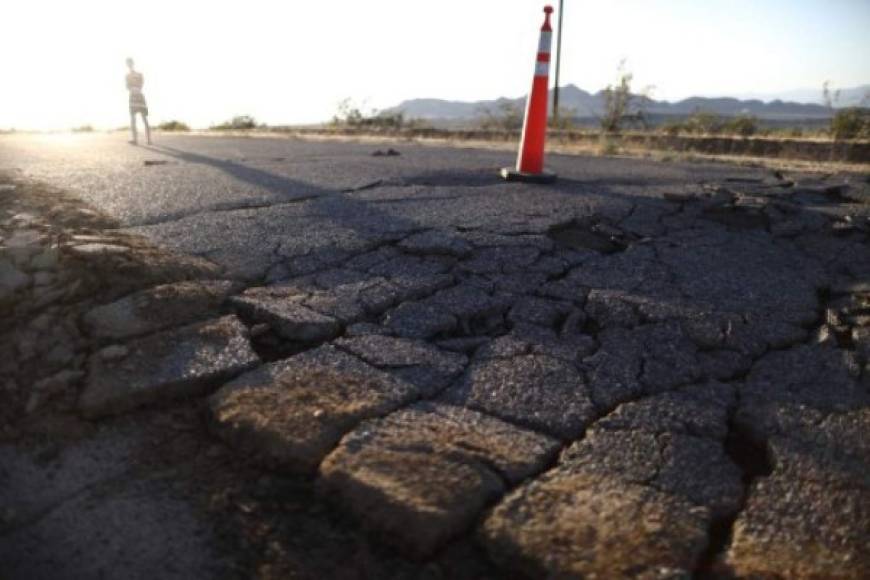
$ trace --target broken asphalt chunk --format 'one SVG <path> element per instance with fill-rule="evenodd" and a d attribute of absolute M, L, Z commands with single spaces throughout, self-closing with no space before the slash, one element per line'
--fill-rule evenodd
<path fill-rule="evenodd" d="M 282 361 L 264 366 L 227 384 L 210 398 L 209 407 L 213 428 L 216 434 L 241 451 L 256 457 L 266 464 L 293 473 L 311 474 L 345 434 L 363 420 L 386 414 L 418 397 L 419 389 L 331 346 L 323 346 Z"/>
<path fill-rule="evenodd" d="M 185 324 L 217 314 L 220 306 L 228 295 L 238 287 L 235 283 L 228 281 L 216 281 L 206 280 L 167 284 L 134 293 L 109 304 L 97 306 L 85 314 L 83 320 L 93 335 L 99 338 L 121 339 L 157 331 L 173 326 Z"/>
<path fill-rule="evenodd" d="M 306 296 L 282 292 L 280 288 L 252 288 L 240 295 L 230 299 L 230 303 L 238 309 L 242 316 L 260 323 L 267 323 L 278 334 L 287 340 L 309 343 L 323 342 L 338 335 L 341 327 L 337 319 L 325 315 L 303 305 L 301 301 Z"/>
<path fill-rule="evenodd" d="M 346 436 L 321 467 L 321 485 L 336 496 L 369 527 L 388 536 L 416 556 L 428 556 L 471 526 L 485 506 L 502 495 L 505 489 L 542 470 L 558 450 L 558 442 L 545 436 L 518 428 L 489 416 L 454 406 L 422 403 L 394 413 L 382 419 L 366 422 Z"/>
<path fill-rule="evenodd" d="M 684 499 L 651 488 L 602 475 L 557 468 L 515 490 L 491 512 L 480 529 L 481 540 L 491 557 L 505 569 L 516 570 L 530 577 L 571 578 L 657 577 L 665 571 L 669 577 L 690 577 L 707 543 L 707 534 L 711 519 L 709 510 L 694 505 Z"/>
<path fill-rule="evenodd" d="M 552 357 L 539 355 L 522 355 L 506 359 L 495 358 L 478 360 L 473 363 L 461 381 L 446 391 L 443 396 L 444 401 L 488 413 L 505 420 L 566 439 L 579 437 L 585 428 L 595 418 L 595 410 L 583 378 L 572 364 Z"/>
<path fill-rule="evenodd" d="M 199 396 L 234 376 L 259 364 L 260 360 L 251 348 L 244 325 L 234 315 L 225 317 L 159 333 L 127 343 L 128 355 L 119 359 L 106 358 L 97 354 L 91 356 L 85 389 L 79 400 L 79 409 L 88 418 L 126 412 L 142 405 L 164 402 L 175 398 Z"/>

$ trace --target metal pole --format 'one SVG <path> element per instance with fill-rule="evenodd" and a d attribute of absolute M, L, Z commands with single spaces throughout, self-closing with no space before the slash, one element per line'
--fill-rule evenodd
<path fill-rule="evenodd" d="M 562 32 L 563 10 L 564 0 L 559 0 L 558 31 L 558 35 L 556 51 L 555 83 L 554 90 L 554 95 L 553 114 L 554 124 L 558 125 L 559 109 L 559 86 L 560 70 L 561 48 Z"/>

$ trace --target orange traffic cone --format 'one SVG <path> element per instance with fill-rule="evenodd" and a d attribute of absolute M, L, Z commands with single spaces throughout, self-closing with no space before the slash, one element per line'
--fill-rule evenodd
<path fill-rule="evenodd" d="M 545 20 L 542 26 L 531 93 L 527 100 L 524 123 L 516 169 L 506 168 L 501 169 L 501 176 L 508 181 L 522 181 L 542 183 L 550 183 L 556 180 L 556 174 L 544 172 L 544 154 L 547 123 L 549 68 L 552 30 L 549 18 L 554 9 L 548 5 L 544 7 Z"/>

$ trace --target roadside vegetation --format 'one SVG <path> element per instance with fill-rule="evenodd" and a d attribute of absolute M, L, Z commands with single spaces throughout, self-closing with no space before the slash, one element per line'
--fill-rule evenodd
<path fill-rule="evenodd" d="M 516 131 L 522 129 L 524 112 L 520 106 L 513 102 L 505 100 L 501 102 L 494 108 L 480 108 L 477 112 L 477 116 L 476 125 L 478 129 L 485 130 L 508 131 Z"/>
<path fill-rule="evenodd" d="M 839 89 L 835 89 L 830 81 L 825 81 L 822 88 L 822 101 L 831 113 L 830 137 L 835 141 L 853 139 L 870 139 L 870 93 L 865 94 L 863 99 L 859 106 L 850 107 L 837 110 L 835 108 L 840 99 L 841 93 Z"/>
<path fill-rule="evenodd" d="M 650 127 L 645 106 L 653 87 L 647 87 L 639 93 L 633 93 L 632 88 L 633 74 L 626 70 L 625 61 L 621 61 L 618 70 L 618 80 L 616 84 L 608 85 L 604 90 L 604 113 L 600 120 L 601 131 L 608 134 L 617 134 L 626 129 L 635 129 L 646 130 Z"/>
<path fill-rule="evenodd" d="M 866 140 L 870 140 L 870 108 L 862 107 L 852 107 L 839 110 L 834 116 L 831 123 L 831 134 L 835 140 L 853 139 Z"/>
<path fill-rule="evenodd" d="M 402 111 L 381 111 L 375 108 L 367 108 L 365 104 L 358 105 L 349 97 L 339 102 L 335 113 L 330 123 L 331 127 L 336 128 L 365 129 L 377 131 L 411 129 L 421 129 L 428 126 L 419 119 L 407 119 Z"/>
<path fill-rule="evenodd" d="M 766 133 L 770 134 L 771 130 L 763 130 L 757 117 L 750 115 L 739 115 L 735 117 L 721 117 L 710 112 L 700 110 L 683 120 L 674 120 L 664 123 L 659 129 L 662 133 L 672 136 L 684 135 L 707 136 L 714 136 L 718 135 L 727 136 L 749 137 Z"/>
<path fill-rule="evenodd" d="M 724 116 L 700 109 L 687 116 L 653 121 L 644 108 L 650 97 L 651 86 L 636 93 L 632 87 L 633 76 L 621 62 L 619 67 L 617 81 L 604 89 L 604 113 L 596 119 L 603 150 L 609 153 L 618 152 L 619 136 L 626 134 L 664 135 L 669 136 L 740 138 L 761 137 L 776 139 L 870 140 L 870 95 L 865 99 L 866 106 L 837 109 L 836 104 L 839 100 L 839 92 L 826 83 L 822 86 L 822 101 L 830 111 L 831 119 L 827 125 L 818 122 L 791 126 L 772 125 L 751 114 Z M 516 102 L 505 100 L 493 107 L 481 109 L 474 124 L 475 129 L 486 131 L 516 131 L 522 128 L 523 110 Z M 549 129 L 580 134 L 595 134 L 595 129 L 589 125 L 589 119 L 581 120 L 576 111 L 560 108 L 559 115 L 550 115 Z"/>
<path fill-rule="evenodd" d="M 548 128 L 560 131 L 574 131 L 580 128 L 576 121 L 579 116 L 576 109 L 572 108 L 567 108 L 559 105 L 558 115 L 555 110 L 548 121 Z"/>
<path fill-rule="evenodd" d="M 474 122 L 474 127 L 480 130 L 505 131 L 517 131 L 523 128 L 524 117 L 524 109 L 515 102 L 505 100 L 492 107 L 483 107 L 478 109 L 476 118 Z M 565 108 L 560 106 L 558 115 L 552 113 L 548 120 L 548 128 L 563 131 L 571 131 L 580 129 L 575 120 L 577 116 L 576 110 Z"/>
<path fill-rule="evenodd" d="M 836 108 L 838 93 L 827 84 L 823 87 L 823 99 L 829 106 L 831 116 L 799 121 L 793 126 L 759 118 L 750 114 L 729 116 L 698 109 L 688 116 L 672 117 L 647 113 L 652 87 L 634 91 L 632 74 L 621 62 L 616 81 L 602 92 L 604 112 L 597 116 L 579 116 L 576 110 L 561 108 L 557 116 L 552 114 L 548 122 L 553 148 L 610 155 L 625 153 L 634 155 L 656 153 L 681 156 L 715 156 L 790 159 L 810 162 L 870 164 L 870 107 Z M 339 103 L 331 121 L 318 127 L 272 126 L 259 125 L 251 116 L 241 116 L 211 128 L 215 130 L 243 130 L 259 129 L 274 133 L 301 135 L 344 135 L 358 137 L 421 139 L 481 143 L 499 143 L 499 148 L 516 139 L 522 128 L 524 112 L 522 101 L 503 99 L 477 111 L 474 119 L 450 121 L 435 125 L 416 119 L 409 119 L 398 109 L 378 110 L 347 98 Z M 870 94 L 865 104 L 870 105 Z"/>
<path fill-rule="evenodd" d="M 159 124 L 157 127 L 158 130 L 166 132 L 183 132 L 190 131 L 190 127 L 186 123 L 176 120 L 171 120 Z"/>
<path fill-rule="evenodd" d="M 239 115 L 223 123 L 216 125 L 210 127 L 210 130 L 223 131 L 241 131 L 267 127 L 264 125 L 258 125 L 254 117 L 247 115 Z"/>

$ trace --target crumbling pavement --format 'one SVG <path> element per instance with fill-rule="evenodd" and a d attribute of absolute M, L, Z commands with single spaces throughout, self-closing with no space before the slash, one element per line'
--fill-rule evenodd
<path fill-rule="evenodd" d="M 5 389 L 10 401 L 2 417 L 7 442 L 26 435 L 42 416 L 70 414 L 95 420 L 200 400 L 209 435 L 266 474 L 300 478 L 377 543 L 398 547 L 409 562 L 438 562 L 469 544 L 489 572 L 561 577 L 674 577 L 712 575 L 861 578 L 869 568 L 870 469 L 870 214 L 866 185 L 804 175 L 787 178 L 758 171 L 761 177 L 724 180 L 636 201 L 618 215 L 551 216 L 519 229 L 417 227 L 316 255 L 276 253 L 266 276 L 234 279 L 207 259 L 165 254 L 96 214 L 66 228 L 41 208 L 4 217 L 3 308 L 14 325 L 3 329 Z M 0 540 L 0 554 L 18 570 L 26 563 L 12 552 L 27 521 L 11 516 Z M 17 188 L 37 187 L 17 178 Z"/>

